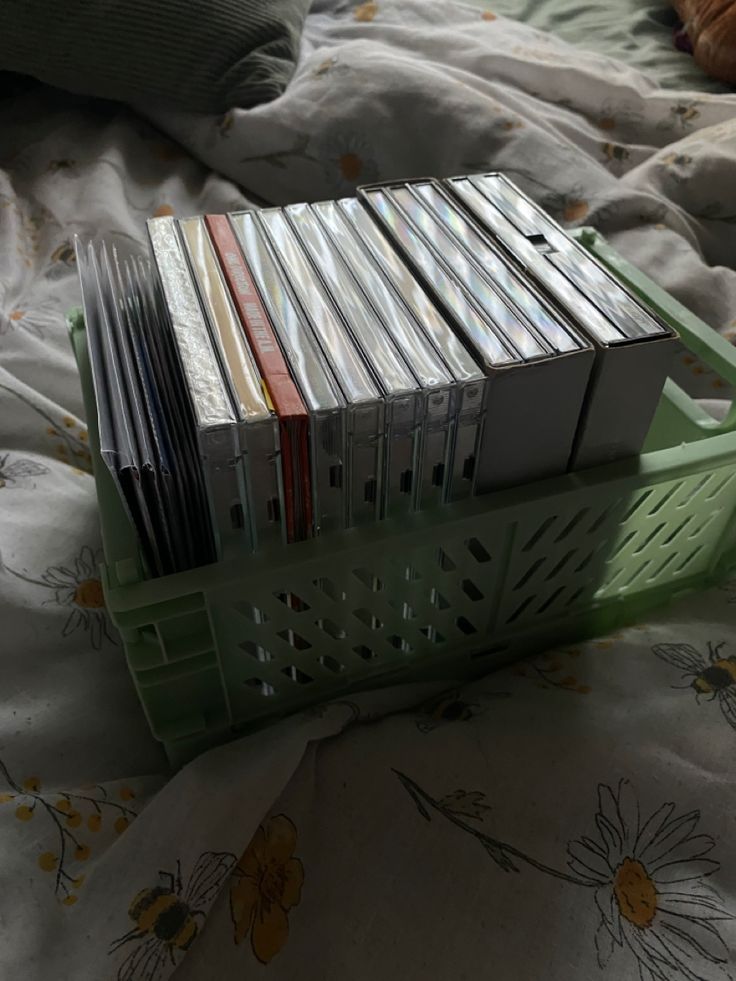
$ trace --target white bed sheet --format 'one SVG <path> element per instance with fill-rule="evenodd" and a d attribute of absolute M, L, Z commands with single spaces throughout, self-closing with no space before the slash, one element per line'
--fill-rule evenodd
<path fill-rule="evenodd" d="M 425 0 L 319 1 L 308 19 L 298 76 L 283 97 L 269 105 L 213 119 L 116 107 L 40 88 L 0 104 L 0 861 L 1 978 L 232 979 L 268 974 L 288 981 L 400 978 L 578 981 L 720 981 L 733 972 L 736 854 L 733 831 L 736 662 L 736 582 L 690 600 L 631 630 L 547 655 L 459 690 L 410 686 L 332 705 L 207 754 L 170 779 L 160 749 L 149 735 L 103 604 L 97 569 L 100 541 L 78 381 L 62 317 L 79 299 L 71 242 L 74 232 L 143 245 L 146 216 L 231 210 L 248 204 L 240 189 L 277 203 L 350 194 L 357 183 L 382 178 L 503 168 L 565 223 L 596 223 L 617 248 L 722 332 L 736 334 L 736 97 L 662 91 L 631 69 L 479 10 Z M 696 395 L 715 398 L 728 394 L 714 375 L 693 359 L 682 366 Z M 725 673 L 706 690 L 702 676 L 712 654 Z"/>

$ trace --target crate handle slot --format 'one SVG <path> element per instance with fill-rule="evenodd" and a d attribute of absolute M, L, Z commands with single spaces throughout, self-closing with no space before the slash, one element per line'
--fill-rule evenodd
<path fill-rule="evenodd" d="M 683 343 L 688 349 L 732 386 L 736 388 L 736 348 L 641 272 L 617 254 L 593 228 L 582 228 L 576 234 L 576 238 L 669 324 L 677 330 Z M 667 394 L 681 412 L 700 428 L 714 434 L 736 432 L 736 400 L 732 404 L 726 417 L 721 423 L 711 417 L 678 385 L 668 378 Z"/>

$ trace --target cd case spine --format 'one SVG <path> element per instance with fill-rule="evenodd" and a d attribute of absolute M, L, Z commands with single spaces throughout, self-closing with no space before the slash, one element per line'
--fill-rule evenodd
<path fill-rule="evenodd" d="M 477 458 L 462 465 L 467 478 L 472 467 L 473 491 L 483 493 L 566 472 L 568 467 L 579 416 L 592 365 L 593 353 L 588 346 L 560 355 L 522 319 L 521 314 L 485 279 L 469 254 L 454 240 L 449 230 L 423 206 L 421 200 L 410 194 L 408 182 L 359 189 L 360 195 L 393 242 L 404 255 L 487 375 L 483 432 Z M 543 416 L 534 410 L 539 403 L 548 406 Z M 405 209 L 410 199 L 410 213 Z"/>
<path fill-rule="evenodd" d="M 207 215 L 206 223 L 241 321 L 262 376 L 268 394 L 279 420 L 282 474 L 287 541 L 296 541 L 310 536 L 312 531 L 312 498 L 309 459 L 307 410 L 288 369 L 269 316 L 262 303 L 246 260 L 243 256 L 226 215 Z"/>
<path fill-rule="evenodd" d="M 226 558 L 252 549 L 253 544 L 249 530 L 242 517 L 245 494 L 236 419 L 200 305 L 173 217 L 148 220 L 148 229 L 154 261 L 170 319 L 171 331 L 196 426 L 196 437 L 219 558 Z"/>
<path fill-rule="evenodd" d="M 255 287 L 268 313 L 276 335 L 308 412 L 309 424 L 309 472 L 311 480 L 313 531 L 317 535 L 346 528 L 346 499 L 343 470 L 345 463 L 345 403 L 329 366 L 310 331 L 308 321 L 268 242 L 249 211 L 230 215 L 230 223 L 253 276 Z"/>
<path fill-rule="evenodd" d="M 609 290 L 602 285 L 608 274 L 509 181 L 494 174 L 452 178 L 444 182 L 457 201 L 496 241 L 522 274 L 534 281 L 554 307 L 564 310 L 595 350 L 595 359 L 571 454 L 570 469 L 582 469 L 635 455 L 641 451 L 671 366 L 677 339 L 676 332 L 658 320 L 617 282 Z M 626 391 L 628 397 L 621 399 L 620 391 Z"/>

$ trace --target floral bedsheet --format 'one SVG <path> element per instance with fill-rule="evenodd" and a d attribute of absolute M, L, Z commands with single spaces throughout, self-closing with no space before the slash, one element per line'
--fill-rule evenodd
<path fill-rule="evenodd" d="M 566 224 L 594 223 L 625 254 L 724 334 L 736 335 L 736 96 L 663 91 L 635 71 L 479 9 L 427 0 L 318 0 L 309 16 L 297 78 L 282 98 L 268 105 L 211 119 L 114 106 L 38 87 L 0 98 L 0 864 L 0 977 L 151 981 L 272 976 L 296 981 L 391 978 L 581 981 L 722 981 L 736 973 L 736 777 L 736 580 L 615 635 L 551 652 L 468 685 L 404 686 L 329 705 L 208 753 L 173 776 L 149 734 L 106 611 L 98 573 L 100 542 L 81 395 L 63 318 L 79 297 L 72 244 L 75 232 L 143 247 L 145 218 L 350 194 L 358 183 L 381 178 L 502 168 Z M 707 400 L 731 397 L 718 376 L 687 354 L 677 368 L 694 394 Z"/>

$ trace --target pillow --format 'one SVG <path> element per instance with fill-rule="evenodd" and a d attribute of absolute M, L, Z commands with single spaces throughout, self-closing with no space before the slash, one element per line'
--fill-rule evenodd
<path fill-rule="evenodd" d="M 695 60 L 705 72 L 715 78 L 728 83 L 736 84 L 736 0 L 673 0 L 674 6 L 682 22 L 692 47 Z"/>
<path fill-rule="evenodd" d="M 45 0 L 0 0 L 0 70 L 18 72 L 70 91 L 137 104 L 153 102 L 173 108 L 205 113 L 220 113 L 237 106 L 246 107 L 275 98 L 283 91 L 294 70 L 303 20 L 311 0 L 64 0 L 63 4 Z"/>

